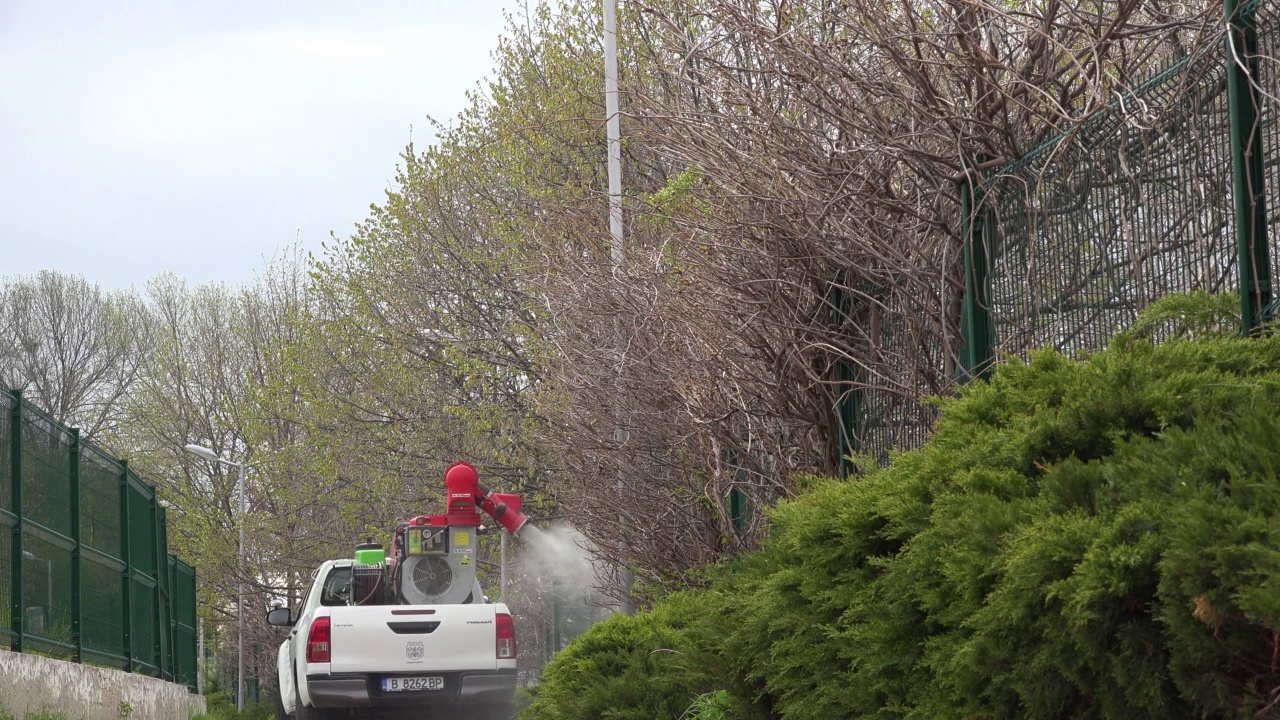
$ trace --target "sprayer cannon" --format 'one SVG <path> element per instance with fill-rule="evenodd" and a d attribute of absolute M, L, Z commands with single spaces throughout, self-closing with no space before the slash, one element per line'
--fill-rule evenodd
<path fill-rule="evenodd" d="M 522 496 L 513 494 L 495 493 L 480 481 L 476 469 L 467 463 L 458 462 L 450 466 L 445 473 L 445 482 L 447 494 L 447 514 L 443 516 L 431 516 L 432 524 L 465 525 L 479 525 L 481 519 L 475 508 L 482 510 L 500 524 L 514 537 L 528 521 L 527 517 L 521 512 Z M 445 518 L 442 523 L 433 522 L 440 517 Z"/>
<path fill-rule="evenodd" d="M 395 532 L 393 554 L 376 572 L 385 572 L 395 602 L 410 604 L 470 602 L 475 596 L 476 557 L 483 510 L 514 537 L 529 520 L 521 511 L 522 499 L 520 495 L 493 492 L 479 480 L 478 472 L 470 464 L 459 462 L 448 467 L 445 472 L 446 502 L 445 513 L 441 515 L 423 515 L 400 523 Z M 357 568 L 370 563 L 357 559 Z"/>

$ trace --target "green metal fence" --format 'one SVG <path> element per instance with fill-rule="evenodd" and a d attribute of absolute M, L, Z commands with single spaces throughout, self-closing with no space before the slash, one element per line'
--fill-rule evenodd
<path fill-rule="evenodd" d="M 961 343 L 956 374 L 963 381 L 982 376 L 997 361 L 1047 347 L 1073 355 L 1102 348 L 1110 337 L 1133 324 L 1142 310 L 1164 296 L 1198 291 L 1239 297 L 1240 330 L 1247 335 L 1278 314 L 1273 289 L 1280 280 L 1280 266 L 1271 259 L 1280 249 L 1280 73 L 1280 4 L 1275 0 L 1225 0 L 1223 32 L 1194 53 L 1175 60 L 1079 126 L 1043 142 L 1012 163 L 983 173 L 970 173 L 959 189 L 965 295 L 960 309 Z M 837 409 L 849 438 L 839 449 L 867 454 L 887 463 L 889 449 L 917 447 L 928 434 L 934 415 L 901 393 L 864 386 L 841 394 Z M 946 376 L 941 353 L 927 343 L 911 340 L 893 318 L 939 316 L 937 308 L 892 307 L 880 324 L 889 330 L 870 346 L 899 354 L 904 375 L 925 362 L 934 376 Z M 836 384 L 851 383 L 850 371 L 837 366 L 832 373 Z M 854 326 L 875 327 L 876 318 L 850 318 Z"/>
<path fill-rule="evenodd" d="M 1144 308 L 1165 295 L 1195 291 L 1240 294 L 1242 331 L 1250 332 L 1270 315 L 1273 274 L 1269 259 L 1276 218 L 1266 210 L 1277 206 L 1277 89 L 1276 65 L 1265 56 L 1280 40 L 1280 28 L 1273 3 L 1228 3 L 1223 38 L 1175 62 L 1072 131 L 1041 144 L 1018 161 L 962 187 L 966 267 L 964 365 L 977 375 L 1000 356 L 1025 356 L 1032 348 L 1051 347 L 1070 354 L 1101 348 L 1113 334 L 1131 325 Z"/>
<path fill-rule="evenodd" d="M 154 488 L 141 481 L 128 466 L 21 399 L 21 393 L 0 391 L 0 546 L 0 649 L 40 654 L 148 674 L 196 688 L 195 605 L 195 570 L 168 553 L 165 509 L 157 504 Z"/>
<path fill-rule="evenodd" d="M 929 385 L 929 377 L 937 374 L 931 370 L 943 362 L 943 349 L 932 335 L 905 320 L 930 315 L 927 300 L 893 284 L 860 286 L 856 292 L 875 301 L 858 303 L 838 283 L 833 285 L 829 299 L 834 327 L 853 339 L 852 344 L 875 348 L 879 360 L 888 362 L 900 370 L 894 378 L 868 373 L 850 357 L 839 358 L 834 364 L 836 399 L 835 409 L 841 431 L 838 448 L 840 456 L 839 474 L 843 477 L 855 471 L 851 454 L 871 455 L 881 465 L 889 463 L 889 449 L 913 449 L 927 441 L 937 414 L 936 407 L 915 401 L 912 396 L 936 393 L 940 388 Z"/>

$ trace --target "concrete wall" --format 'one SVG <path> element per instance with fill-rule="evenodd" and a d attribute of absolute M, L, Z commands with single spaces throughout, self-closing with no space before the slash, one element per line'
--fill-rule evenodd
<path fill-rule="evenodd" d="M 70 720 L 119 720 L 126 717 L 130 720 L 185 720 L 194 714 L 206 712 L 205 698 L 191 694 L 185 686 L 142 675 L 30 655 L 0 651 L 0 699 L 7 710 L 18 718 L 45 707 L 63 714 Z"/>

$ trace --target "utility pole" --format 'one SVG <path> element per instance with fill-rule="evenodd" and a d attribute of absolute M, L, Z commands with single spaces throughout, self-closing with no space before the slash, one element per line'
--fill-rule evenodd
<path fill-rule="evenodd" d="M 616 282 L 622 270 L 624 255 L 619 94 L 617 44 L 616 0 L 603 0 L 605 72 L 605 95 L 608 147 L 608 183 L 611 268 Z M 623 379 L 624 357 L 624 334 L 620 319 L 616 314 L 614 322 L 617 359 L 616 373 L 617 393 L 615 408 L 615 441 L 619 450 L 616 485 L 620 499 L 626 497 L 627 492 L 621 450 L 629 438 L 623 413 L 625 390 Z M 634 608 L 630 596 L 633 580 L 625 564 L 628 554 L 625 540 L 619 540 L 619 550 L 623 588 L 622 612 L 632 615 Z M 619 516 L 619 528 L 627 527 L 625 519 Z M 619 507 L 625 507 L 626 503 L 622 502 Z"/>
<path fill-rule="evenodd" d="M 220 458 L 213 450 L 199 445 L 189 444 L 184 446 L 184 450 L 217 464 L 238 469 L 237 492 L 237 509 L 236 518 L 238 529 L 237 562 L 239 581 L 237 589 L 238 660 L 237 683 L 237 710 L 242 712 L 244 708 L 245 680 L 244 673 L 244 577 L 245 531 L 244 527 L 245 505 L 245 485 L 246 463 L 242 461 L 237 463 Z"/>
<path fill-rule="evenodd" d="M 205 640 L 203 616 L 198 619 L 198 648 L 197 652 L 198 656 L 197 669 L 197 695 L 203 697 L 204 695 L 205 657 Z"/>
<path fill-rule="evenodd" d="M 507 576 L 507 532 L 500 532 L 500 589 L 499 602 L 506 603 Z"/>
<path fill-rule="evenodd" d="M 245 509 L 244 499 L 245 483 L 245 464 L 242 460 L 238 465 L 238 561 L 240 576 L 237 598 L 238 632 L 238 649 L 237 710 L 243 712 L 245 702 L 244 641 L 244 561 L 245 535 L 244 523 Z"/>

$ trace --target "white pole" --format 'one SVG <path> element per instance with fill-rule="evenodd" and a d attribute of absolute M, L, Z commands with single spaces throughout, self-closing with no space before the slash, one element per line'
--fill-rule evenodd
<path fill-rule="evenodd" d="M 619 94 L 617 44 L 616 0 L 603 0 L 604 25 L 605 91 L 608 149 L 608 169 L 609 221 L 611 240 L 611 261 L 615 278 L 620 272 L 624 257 Z M 621 448 L 628 438 L 623 416 L 624 387 L 622 382 L 624 337 L 620 321 L 614 318 L 617 356 L 617 395 L 615 440 Z M 629 598 L 633 581 L 624 563 L 621 573 L 624 595 L 621 611 L 627 614 L 633 613 L 634 609 Z M 619 455 L 616 484 L 620 499 L 625 503 L 626 487 L 623 472 L 623 464 Z M 625 563 L 627 555 L 625 541 L 620 541 L 621 560 Z M 619 526 L 625 528 L 625 519 L 619 516 Z"/>
<path fill-rule="evenodd" d="M 506 532 L 502 532 L 500 543 L 500 592 L 499 601 L 505 603 L 506 599 L 507 575 L 507 546 L 508 540 Z"/>
<path fill-rule="evenodd" d="M 238 662 L 237 707 L 239 711 L 243 712 L 245 687 L 244 676 L 244 609 L 243 605 L 244 583 L 244 517 L 245 513 L 244 500 L 245 466 L 242 462 L 238 464 L 239 469 L 238 488 L 238 523 L 239 527 L 238 558 L 240 577 L 238 589 L 237 609 L 238 621 Z"/>
<path fill-rule="evenodd" d="M 619 269 L 623 259 L 623 231 L 620 122 L 617 51 L 616 0 L 604 0 L 604 41 L 606 89 L 605 93 L 608 146 L 608 185 L 610 230 L 612 238 L 611 257 L 615 272 Z"/>
<path fill-rule="evenodd" d="M 203 618 L 201 616 L 198 620 L 199 631 L 198 633 L 197 694 L 204 697 L 205 654 L 205 643 Z"/>

